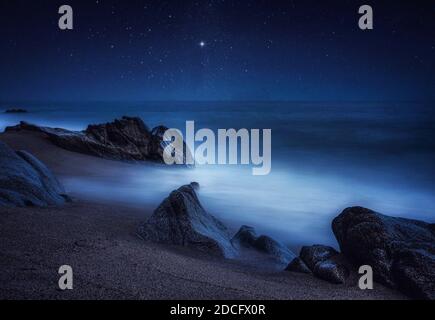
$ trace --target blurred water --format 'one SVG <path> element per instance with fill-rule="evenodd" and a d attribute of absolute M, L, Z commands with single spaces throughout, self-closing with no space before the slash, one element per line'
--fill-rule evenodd
<path fill-rule="evenodd" d="M 156 102 L 152 103 L 20 104 L 15 106 L 30 109 L 28 114 L 0 114 L 0 128 L 25 120 L 36 124 L 82 130 L 90 123 L 110 121 L 123 115 L 141 116 L 150 128 L 162 124 L 184 130 L 185 120 L 194 120 L 197 128 L 272 128 L 272 173 L 267 176 L 252 176 L 250 166 L 205 166 L 190 170 L 174 170 L 157 166 L 134 165 L 128 170 L 111 177 L 86 178 L 64 177 L 65 186 L 72 192 L 105 200 L 155 206 L 174 188 L 191 181 L 198 181 L 201 185 L 201 199 L 206 208 L 235 228 L 242 224 L 250 224 L 262 232 L 272 233 L 276 237 L 293 245 L 320 243 L 336 245 L 330 227 L 331 219 L 347 206 L 356 205 L 366 206 L 386 214 L 435 221 L 435 143 L 434 106 L 427 104 L 407 103 L 221 103 Z"/>

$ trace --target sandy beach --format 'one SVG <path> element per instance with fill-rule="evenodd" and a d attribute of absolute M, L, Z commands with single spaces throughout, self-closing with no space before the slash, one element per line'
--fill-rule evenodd
<path fill-rule="evenodd" d="M 83 199 L 72 193 L 73 201 L 62 207 L 1 209 L 0 220 L 0 299 L 7 299 L 405 299 L 403 295 L 376 283 L 374 290 L 359 290 L 356 279 L 351 279 L 347 285 L 335 285 L 306 274 L 271 270 L 240 261 L 220 259 L 185 248 L 159 245 L 143 241 L 137 234 L 137 227 L 152 214 L 153 208 L 140 208 L 123 204 L 106 204 L 97 200 Z M 22 133 L 5 133 L 0 136 L 0 140 L 17 150 L 26 149 L 43 161 L 62 180 L 62 176 L 114 175 L 114 169 L 121 170 L 136 164 L 105 160 L 64 150 L 53 145 L 41 135 Z M 58 267 L 66 264 L 72 266 L 74 271 L 74 290 L 61 292 L 58 287 Z M 187 181 L 180 181 L 180 186 Z"/>

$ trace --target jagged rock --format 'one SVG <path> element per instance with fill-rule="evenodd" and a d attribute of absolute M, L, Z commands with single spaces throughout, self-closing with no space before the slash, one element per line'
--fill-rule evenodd
<path fill-rule="evenodd" d="M 349 275 L 349 270 L 343 261 L 343 257 L 332 247 L 320 245 L 314 245 L 312 246 L 306 246 L 301 249 L 300 258 L 313 273 L 316 276 L 324 280 L 334 283 L 340 284 L 345 283 L 346 279 Z"/>
<path fill-rule="evenodd" d="M 311 271 L 303 261 L 298 257 L 297 257 L 293 259 L 286 268 L 285 271 L 289 271 L 294 272 L 311 274 Z"/>
<path fill-rule="evenodd" d="M 296 257 L 293 252 L 292 252 L 284 245 L 268 236 L 263 235 L 258 238 L 255 243 L 255 247 L 259 250 L 264 252 L 276 258 L 282 262 L 287 263 Z"/>
<path fill-rule="evenodd" d="M 22 207 L 27 206 L 40 206 L 63 205 L 68 198 L 63 188 L 58 181 L 46 166 L 36 158 L 30 154 L 24 151 L 15 152 L 5 144 L 0 141 L 0 206 Z"/>
<path fill-rule="evenodd" d="M 191 247 L 202 251 L 223 257 L 232 258 L 237 255 L 237 251 L 230 242 L 228 231 L 224 224 L 204 210 L 192 185 L 185 185 L 174 191 L 169 195 L 154 212 L 152 216 L 139 228 L 139 234 L 146 240 L 162 243 Z"/>
<path fill-rule="evenodd" d="M 390 217 L 362 207 L 346 208 L 338 217 L 333 220 L 332 227 L 342 252 L 356 265 L 370 265 L 373 269 L 375 280 L 391 287 L 396 288 L 413 297 L 427 299 L 435 299 L 435 230 L 434 225 L 420 221 L 402 218 Z"/>
<path fill-rule="evenodd" d="M 246 248 L 252 248 L 271 256 L 274 259 L 283 264 L 287 264 L 296 257 L 293 252 L 284 245 L 275 240 L 268 236 L 263 235 L 259 237 L 256 236 L 256 233 L 254 228 L 247 226 L 242 226 L 236 234 L 231 241 L 236 247 L 242 246 Z"/>
<path fill-rule="evenodd" d="M 148 160 L 163 162 L 163 155 L 164 149 L 168 142 L 163 141 L 163 136 L 166 128 L 161 126 L 151 131 L 140 118 L 134 117 L 124 117 L 119 120 L 117 119 L 110 123 L 94 125 L 89 125 L 85 131 L 73 131 L 57 128 L 42 127 L 23 122 L 16 126 L 6 128 L 5 132 L 20 131 L 32 131 L 44 133 L 52 143 L 67 150 L 86 154 L 108 159 L 117 160 L 143 161 Z M 184 149 L 176 154 L 181 157 L 190 152 L 184 143 Z"/>

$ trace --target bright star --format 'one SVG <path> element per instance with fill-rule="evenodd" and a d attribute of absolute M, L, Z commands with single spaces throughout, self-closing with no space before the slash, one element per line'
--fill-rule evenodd
<path fill-rule="evenodd" d="M 199 43 L 200 47 L 205 47 L 205 43 L 206 42 L 202 41 Z"/>

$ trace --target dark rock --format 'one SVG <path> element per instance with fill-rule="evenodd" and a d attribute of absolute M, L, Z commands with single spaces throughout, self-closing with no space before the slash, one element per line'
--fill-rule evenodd
<path fill-rule="evenodd" d="M 289 271 L 294 272 L 311 274 L 311 271 L 303 261 L 298 257 L 297 257 L 293 259 L 286 268 L 285 271 Z"/>
<path fill-rule="evenodd" d="M 139 234 L 146 240 L 162 243 L 191 247 L 202 251 L 223 257 L 232 258 L 237 255 L 237 251 L 231 244 L 227 229 L 223 223 L 207 212 L 203 208 L 192 185 L 185 185 L 171 193 L 154 212 L 147 222 L 142 225 L 139 229 Z"/>
<path fill-rule="evenodd" d="M 247 226 L 242 226 L 240 229 L 231 241 L 236 247 L 240 247 L 251 248 L 259 251 L 270 256 L 274 259 L 283 264 L 287 264 L 296 257 L 294 253 L 284 245 L 268 236 L 263 235 L 259 237 L 256 236 L 256 233 L 254 228 Z"/>
<path fill-rule="evenodd" d="M 346 279 L 349 275 L 349 271 L 346 265 L 342 260 L 345 259 L 333 248 L 328 246 L 318 245 L 314 245 L 312 246 L 306 246 L 301 249 L 300 256 L 301 260 L 305 263 L 315 276 L 332 283 L 340 284 L 345 283 Z"/>
<path fill-rule="evenodd" d="M 27 206 L 39 206 L 62 205 L 66 201 L 67 197 L 63 188 L 58 181 L 45 165 L 32 155 L 24 151 L 15 152 L 5 144 L 0 141 L 0 206 L 22 207 Z"/>
<path fill-rule="evenodd" d="M 257 239 L 257 236 L 254 228 L 249 226 L 242 226 L 239 230 L 231 240 L 234 245 L 237 245 L 242 246 L 247 248 L 254 247 Z"/>
<path fill-rule="evenodd" d="M 375 280 L 391 287 L 396 288 L 413 297 L 427 299 L 435 299 L 435 234 L 433 225 L 420 221 L 386 216 L 368 209 L 360 207 L 352 207 L 344 210 L 339 216 L 334 219 L 332 224 L 333 230 L 342 251 L 350 261 L 357 265 L 370 265 L 373 269 Z"/>
<path fill-rule="evenodd" d="M 17 131 L 29 131 L 40 132 L 46 135 L 51 142 L 60 147 L 70 151 L 82 153 L 112 160 L 122 160 L 139 161 L 150 160 L 163 162 L 163 156 L 164 148 L 168 143 L 162 140 L 166 127 L 158 127 L 151 131 L 148 128 L 140 118 L 132 117 L 124 117 L 110 123 L 94 125 L 89 125 L 85 131 L 73 131 L 57 128 L 42 127 L 23 122 L 16 126 L 6 128 L 6 132 Z M 184 143 L 184 152 L 179 152 L 180 157 L 188 153 L 188 148 Z"/>
<path fill-rule="evenodd" d="M 333 259 L 331 260 L 327 260 L 319 262 L 316 264 L 313 270 L 313 274 L 319 278 L 335 284 L 344 284 L 349 275 L 349 271 L 345 265 L 339 263 Z"/>
<path fill-rule="evenodd" d="M 12 109 L 8 109 L 4 112 L 7 113 L 27 113 L 28 111 L 24 109 L 18 108 L 14 108 Z"/>
<path fill-rule="evenodd" d="M 313 270 L 318 262 L 322 262 L 327 260 L 334 256 L 335 256 L 339 253 L 333 248 L 328 246 L 320 245 L 315 245 L 311 246 L 305 246 L 301 248 L 300 257 L 311 270 Z"/>

